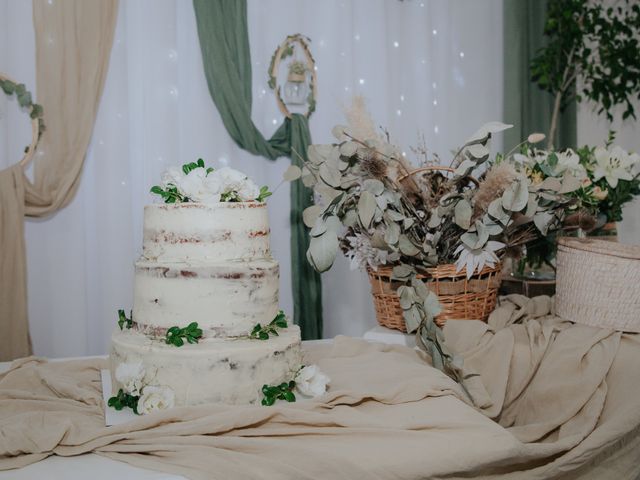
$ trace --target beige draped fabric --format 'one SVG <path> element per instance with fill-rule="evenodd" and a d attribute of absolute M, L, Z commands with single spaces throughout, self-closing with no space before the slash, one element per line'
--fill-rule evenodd
<path fill-rule="evenodd" d="M 330 390 L 320 398 L 288 404 L 280 401 L 274 407 L 210 405 L 173 409 L 105 428 L 99 371 L 107 365 L 105 359 L 51 363 L 32 358 L 16 361 L 12 370 L 0 376 L 0 470 L 22 467 L 51 455 L 69 456 L 92 452 L 140 467 L 182 475 L 191 479 L 245 478 L 306 480 L 525 479 L 550 480 L 636 480 L 640 474 L 640 397 L 636 392 L 640 379 L 640 335 L 624 335 L 570 324 L 549 315 L 549 299 L 533 302 L 517 299 L 505 302 L 492 318 L 504 328 L 494 329 L 478 322 L 451 322 L 450 338 L 481 377 L 472 390 L 486 401 L 481 412 L 473 408 L 459 386 L 430 364 L 419 352 L 405 347 L 370 343 L 339 336 L 332 345 L 306 347 L 304 362 L 318 365 L 331 379 Z"/>
<path fill-rule="evenodd" d="M 33 18 L 36 37 L 36 62 L 37 102 L 43 105 L 46 130 L 41 138 L 35 158 L 33 185 L 16 166 L 0 172 L 0 334 L 0 360 L 6 360 L 29 354 L 26 279 L 26 267 L 23 220 L 24 215 L 39 217 L 48 215 L 68 205 L 77 189 L 87 148 L 89 144 L 107 71 L 117 16 L 118 0 L 33 0 Z"/>

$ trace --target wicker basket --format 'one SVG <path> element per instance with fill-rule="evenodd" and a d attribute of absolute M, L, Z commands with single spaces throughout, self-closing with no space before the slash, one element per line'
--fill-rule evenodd
<path fill-rule="evenodd" d="M 479 273 L 467 279 L 465 271 L 457 272 L 454 265 L 442 265 L 428 270 L 428 275 L 419 275 L 418 278 L 422 279 L 430 290 L 437 294 L 444 311 L 434 319 L 440 327 L 449 319 L 470 320 L 479 320 L 486 321 L 496 304 L 498 288 L 500 284 L 500 273 L 501 265 L 497 264 L 495 268 L 486 267 Z M 406 332 L 406 328 L 403 316 L 403 311 L 396 291 L 403 283 L 392 280 L 392 267 L 381 267 L 377 271 L 369 270 L 369 275 L 378 324 L 385 327 Z"/>
<path fill-rule="evenodd" d="M 558 240 L 556 293 L 555 302 L 556 314 L 563 318 L 577 323 L 627 332 L 640 332 L 640 246 L 623 245 L 618 243 L 590 238 L 582 239 L 563 237 Z"/>

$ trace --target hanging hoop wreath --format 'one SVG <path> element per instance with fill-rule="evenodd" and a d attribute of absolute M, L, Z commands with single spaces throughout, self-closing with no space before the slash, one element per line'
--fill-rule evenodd
<path fill-rule="evenodd" d="M 37 145 L 41 136 L 45 129 L 43 118 L 43 109 L 41 105 L 33 103 L 31 94 L 26 88 L 24 84 L 17 82 L 4 74 L 0 73 L 0 87 L 4 92 L 8 96 L 16 95 L 17 100 L 20 107 L 28 110 L 31 119 L 32 133 L 32 137 L 30 145 L 25 148 L 25 152 L 23 157 L 19 162 L 23 167 L 27 166 L 34 156 Z"/>
<path fill-rule="evenodd" d="M 278 75 L 282 61 L 289 57 L 295 58 L 297 47 L 304 58 L 304 61 L 297 60 L 292 63 L 303 63 L 306 67 L 306 72 L 303 74 L 292 72 L 289 73 L 300 76 L 303 75 L 306 82 L 308 73 L 309 92 L 306 99 L 307 106 L 306 117 L 310 117 L 316 108 L 317 86 L 317 76 L 315 66 L 315 61 L 310 51 L 309 45 L 310 39 L 300 34 L 294 34 L 287 37 L 275 51 L 271 59 L 268 73 L 269 77 L 268 85 L 275 93 L 278 106 L 283 115 L 289 118 L 291 117 L 291 113 L 282 97 L 281 88 L 278 84 Z"/>

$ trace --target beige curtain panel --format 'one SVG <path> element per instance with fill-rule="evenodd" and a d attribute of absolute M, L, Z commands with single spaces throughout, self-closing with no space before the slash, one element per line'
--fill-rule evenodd
<path fill-rule="evenodd" d="M 58 0 L 50 4 L 45 0 L 33 0 L 33 19 L 35 31 L 37 102 L 43 105 L 46 129 L 40 141 L 35 159 L 33 185 L 18 165 L 0 172 L 0 362 L 29 355 L 31 348 L 28 332 L 25 247 L 23 219 L 24 215 L 39 217 L 48 215 L 66 206 L 72 199 L 78 187 L 85 155 L 91 136 L 106 76 L 117 17 L 118 0 Z"/>

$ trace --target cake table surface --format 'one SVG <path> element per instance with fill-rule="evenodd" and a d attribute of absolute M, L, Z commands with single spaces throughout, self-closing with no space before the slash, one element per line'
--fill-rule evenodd
<path fill-rule="evenodd" d="M 164 411 L 112 427 L 105 427 L 100 372 L 107 362 L 96 357 L 77 362 L 44 362 L 28 358 L 15 363 L 10 372 L 0 377 L 0 467 L 0 479 L 84 479 L 269 478 L 305 480 L 369 478 L 374 480 L 436 478 L 619 480 L 639 478 L 640 400 L 636 390 L 640 380 L 640 335 L 623 335 L 576 326 L 548 316 L 548 299 L 534 302 L 520 297 L 501 306 L 501 318 L 516 321 L 493 332 L 489 324 L 465 321 L 445 329 L 445 333 L 479 372 L 491 397 L 485 404 L 475 408 L 461 387 L 441 372 L 429 366 L 429 359 L 412 348 L 343 337 L 327 342 L 304 343 L 305 364 L 316 364 L 332 378 L 327 394 L 304 402 L 277 404 L 273 407 L 208 405 Z M 534 366 L 539 375 L 550 361 L 551 371 L 531 382 L 523 395 L 526 404 L 520 409 L 506 380 Z M 529 398 L 544 394 L 542 413 L 526 405 Z M 492 420 L 491 408 L 504 404 L 500 424 Z M 573 415 L 561 416 L 583 402 L 585 407 Z M 471 390 L 472 396 L 484 388 L 480 383 Z M 519 323 L 525 310 L 529 318 L 525 324 Z M 497 386 L 507 385 L 506 398 Z M 559 377 L 558 369 L 571 376 Z M 32 455 L 10 456 L 29 451 Z"/>

